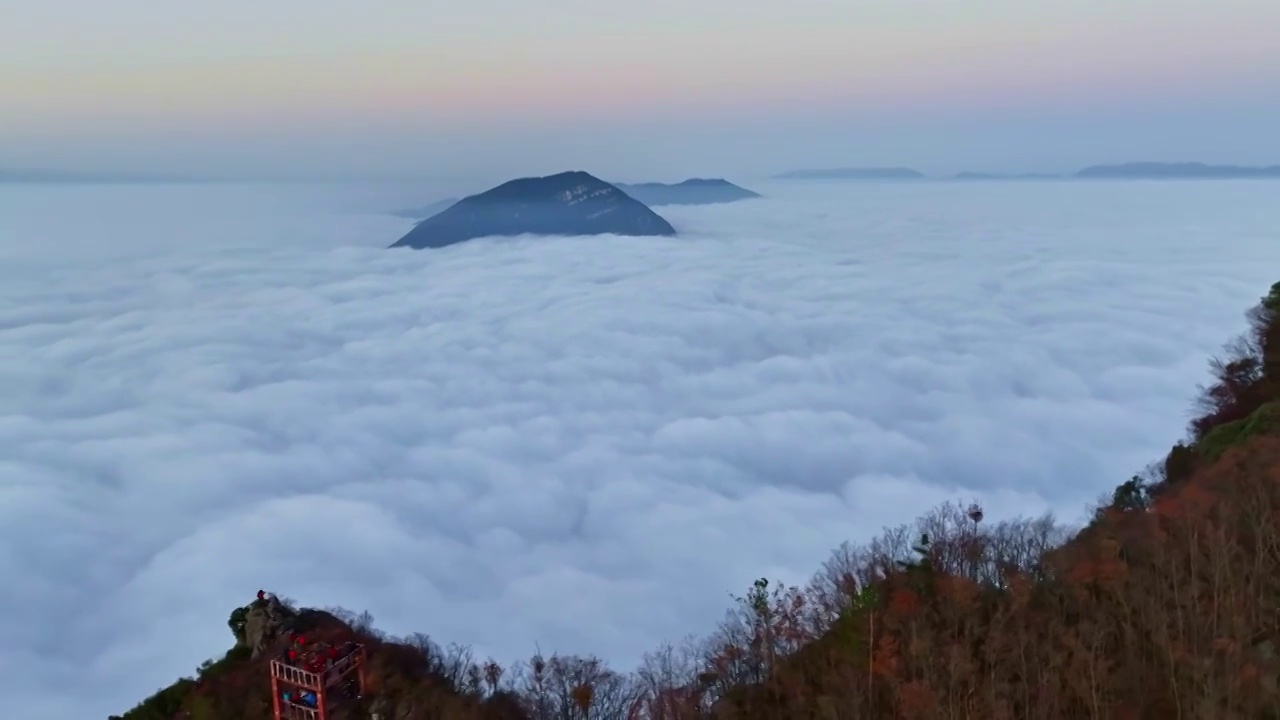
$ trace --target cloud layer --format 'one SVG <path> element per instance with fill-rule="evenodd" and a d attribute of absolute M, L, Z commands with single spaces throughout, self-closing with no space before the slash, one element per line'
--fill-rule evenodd
<path fill-rule="evenodd" d="M 760 202 L 664 210 L 683 237 L 482 240 L 436 252 L 383 251 L 409 223 L 337 205 L 338 191 L 297 188 L 0 188 L 0 545 L 0 690 L 14 718 L 62 720 L 118 713 L 227 646 L 226 614 L 262 586 L 309 603 L 368 609 L 389 632 L 424 631 L 509 660 L 535 648 L 597 652 L 626 666 L 659 639 L 710 629 L 729 597 L 759 575 L 801 581 L 843 539 L 863 540 L 948 498 L 983 498 L 992 518 L 1054 509 L 1073 520 L 1085 503 L 1155 457 L 1177 437 L 1206 356 L 1243 325 L 1241 313 L 1276 278 L 1280 214 L 1263 184 L 779 185 Z M 405 189 L 363 189 L 360 207 L 401 207 Z"/>

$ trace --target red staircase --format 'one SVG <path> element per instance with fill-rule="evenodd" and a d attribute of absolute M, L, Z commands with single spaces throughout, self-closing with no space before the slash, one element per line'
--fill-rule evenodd
<path fill-rule="evenodd" d="M 275 659 L 270 664 L 272 692 L 275 720 L 327 720 L 332 706 L 343 701 L 343 694 L 340 690 L 345 683 L 356 682 L 356 696 L 363 695 L 365 684 L 365 652 L 363 646 L 356 644 L 341 656 L 322 672 L 311 672 Z M 314 693 L 316 701 L 314 707 L 300 702 L 298 694 L 303 691 Z M 284 692 L 290 692 L 290 700 L 284 700 Z"/>

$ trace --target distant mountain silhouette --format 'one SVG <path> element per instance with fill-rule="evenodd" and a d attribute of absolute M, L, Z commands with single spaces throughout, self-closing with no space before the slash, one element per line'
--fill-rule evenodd
<path fill-rule="evenodd" d="M 1166 163 L 1158 162 L 1133 162 L 1116 165 L 1098 165 L 1085 168 L 1075 173 L 1075 177 L 1091 179 L 1103 178 L 1144 179 L 1234 179 L 1257 178 L 1280 178 L 1280 165 L 1265 167 L 1255 167 L 1224 165 L 1209 165 L 1199 162 Z"/>
<path fill-rule="evenodd" d="M 801 169 L 772 176 L 776 179 L 881 179 L 908 180 L 925 179 L 926 176 L 916 170 L 904 167 L 870 167 L 862 168 Z"/>
<path fill-rule="evenodd" d="M 676 184 L 652 183 L 625 184 L 616 182 L 614 185 L 633 198 L 649 206 L 672 205 L 698 205 L 724 203 L 761 197 L 759 194 L 728 182 L 723 179 L 709 179 L 693 178 Z"/>
<path fill-rule="evenodd" d="M 586 235 L 613 234 L 631 236 L 675 236 L 675 230 L 668 222 L 649 208 L 612 185 L 582 171 L 572 171 L 544 177 L 512 180 L 482 193 L 464 198 L 445 210 L 419 223 L 405 236 L 391 246 L 418 249 L 443 247 L 479 237 L 529 234 L 542 235 Z"/>
<path fill-rule="evenodd" d="M 459 201 L 457 197 L 449 197 L 421 207 L 396 211 L 391 214 L 396 216 L 420 220 L 429 218 L 447 209 Z"/>

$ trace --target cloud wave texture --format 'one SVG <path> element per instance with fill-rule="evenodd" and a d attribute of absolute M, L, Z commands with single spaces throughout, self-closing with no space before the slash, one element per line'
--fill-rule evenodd
<path fill-rule="evenodd" d="M 328 206 L 338 194 L 291 188 L 0 189 L 0 244 L 0 569 L 0 691 L 13 718 L 59 720 L 119 713 L 227 646 L 226 613 L 262 586 L 309 603 L 367 609 L 391 632 L 422 631 L 508 659 L 542 648 L 603 654 L 625 667 L 658 640 L 710 629 L 735 592 L 760 575 L 802 581 L 842 539 L 863 540 L 948 498 L 982 498 L 992 518 L 1055 509 L 1066 517 L 1161 453 L 1178 436 L 1207 355 L 1244 325 L 1240 314 L 1277 278 L 1280 212 L 1259 184 L 1051 184 L 778 186 L 762 201 L 715 207 L 663 209 L 682 237 L 482 240 L 435 252 L 383 251 L 407 222 Z"/>

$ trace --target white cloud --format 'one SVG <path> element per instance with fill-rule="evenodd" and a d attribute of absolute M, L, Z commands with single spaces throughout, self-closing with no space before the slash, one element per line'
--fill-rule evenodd
<path fill-rule="evenodd" d="M 422 631 L 509 659 L 542 648 L 597 652 L 626 665 L 657 640 L 710 629 L 734 593 L 761 574 L 803 580 L 842 539 L 863 540 L 948 498 L 983 497 L 990 518 L 1055 509 L 1074 520 L 1086 502 L 1160 454 L 1178 435 L 1207 354 L 1242 326 L 1241 312 L 1267 289 L 1280 258 L 1273 232 L 1280 215 L 1261 184 L 1151 184 L 768 186 L 765 201 L 663 211 L 684 234 L 674 239 L 597 238 L 478 241 L 437 252 L 383 251 L 410 223 L 352 210 L 335 188 L 0 188 L 0 445 L 0 691 L 13 718 L 62 720 L 118 713 L 229 645 L 226 614 L 262 586 L 313 604 L 369 609 L 390 632 Z M 405 189 L 362 189 L 360 208 L 403 206 Z"/>

